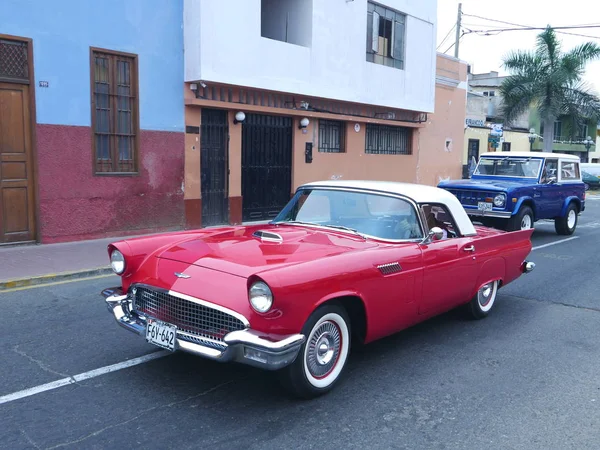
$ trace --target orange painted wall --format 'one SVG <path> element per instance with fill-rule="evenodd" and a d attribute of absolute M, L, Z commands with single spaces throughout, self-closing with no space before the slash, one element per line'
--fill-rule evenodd
<path fill-rule="evenodd" d="M 185 133 L 185 162 L 184 195 L 184 199 L 201 199 L 200 178 L 200 134 Z M 186 126 L 200 127 L 201 115 L 201 108 L 185 107 L 185 120 Z"/>
<path fill-rule="evenodd" d="M 466 110 L 466 91 L 463 86 L 455 87 L 447 86 L 438 82 L 436 86 L 434 113 L 429 115 L 427 126 L 420 130 L 419 143 L 419 158 L 416 182 L 431 185 L 436 185 L 443 179 L 449 178 L 451 179 L 462 178 L 462 167 Z M 454 59 L 437 55 L 437 76 L 460 81 L 467 81 L 467 64 Z M 447 147 L 445 143 L 449 140 L 451 144 Z"/>

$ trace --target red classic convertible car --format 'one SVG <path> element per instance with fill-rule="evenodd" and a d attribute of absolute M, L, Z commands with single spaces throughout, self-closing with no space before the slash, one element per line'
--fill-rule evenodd
<path fill-rule="evenodd" d="M 113 271 L 122 277 L 122 285 L 102 291 L 108 307 L 119 325 L 142 336 L 152 344 L 174 351 L 181 350 L 219 361 L 234 361 L 278 371 L 284 384 L 301 397 L 312 397 L 325 393 L 339 380 L 350 356 L 351 343 L 367 344 L 461 305 L 475 318 L 484 318 L 493 307 L 499 289 L 535 267 L 525 259 L 530 254 L 532 229 L 509 232 L 474 226 L 456 197 L 441 188 L 403 183 L 338 180 L 304 184 L 275 219 L 268 224 L 202 229 L 120 241 L 109 245 L 108 250 Z"/>

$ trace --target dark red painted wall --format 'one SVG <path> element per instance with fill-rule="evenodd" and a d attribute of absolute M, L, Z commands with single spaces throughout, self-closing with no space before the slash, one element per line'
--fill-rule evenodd
<path fill-rule="evenodd" d="M 117 176 L 93 176 L 91 132 L 89 127 L 48 125 L 37 125 L 37 142 L 39 217 L 42 243 L 59 242 L 155 232 L 183 228 L 185 219 L 182 185 L 184 176 L 184 133 L 150 131 L 142 130 L 140 136 L 140 175 L 131 177 Z"/>

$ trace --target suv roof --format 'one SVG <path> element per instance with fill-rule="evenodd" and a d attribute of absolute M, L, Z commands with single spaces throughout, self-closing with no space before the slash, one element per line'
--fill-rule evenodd
<path fill-rule="evenodd" d="M 578 156 L 569 154 L 562 153 L 532 152 L 527 152 L 511 151 L 509 152 L 488 152 L 480 154 L 480 157 L 488 156 L 505 157 L 531 157 L 544 158 L 551 157 L 558 158 L 567 159 L 575 161 L 579 161 L 580 159 Z"/>

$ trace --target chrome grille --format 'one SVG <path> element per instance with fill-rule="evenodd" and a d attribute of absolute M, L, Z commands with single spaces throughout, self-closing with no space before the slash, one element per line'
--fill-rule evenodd
<path fill-rule="evenodd" d="M 480 191 L 476 190 L 446 189 L 451 193 L 457 197 L 461 204 L 466 205 L 477 206 L 478 202 L 483 202 L 487 198 L 493 198 L 498 193 L 492 192 Z"/>
<path fill-rule="evenodd" d="M 196 337 L 197 341 L 191 336 L 181 336 L 186 340 L 193 342 L 209 345 L 203 338 L 221 342 L 227 333 L 247 328 L 241 320 L 225 312 L 178 297 L 162 291 L 141 287 L 137 287 L 133 296 L 134 311 L 142 314 L 177 326 L 178 330 Z"/>

